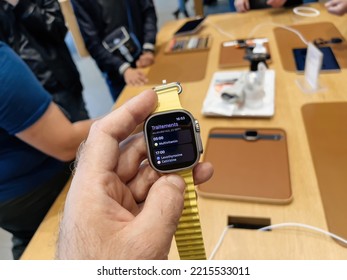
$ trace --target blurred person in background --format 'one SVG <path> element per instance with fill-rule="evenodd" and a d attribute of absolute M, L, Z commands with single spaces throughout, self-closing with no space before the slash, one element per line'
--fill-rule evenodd
<path fill-rule="evenodd" d="M 87 50 L 96 62 L 100 70 L 103 72 L 110 90 L 113 99 L 115 102 L 125 85 L 136 86 L 144 85 L 147 81 L 147 76 L 139 69 L 149 66 L 154 63 L 154 56 L 157 28 L 157 18 L 155 8 L 152 0 L 121 0 L 117 1 L 109 0 L 71 0 L 74 10 Z M 130 37 L 133 52 L 128 53 L 128 45 L 123 43 L 123 38 L 118 37 L 120 33 L 124 28 Z M 118 49 L 113 51 L 108 48 L 107 42 L 117 45 Z M 119 44 L 114 42 L 122 42 Z"/>
<path fill-rule="evenodd" d="M 82 95 L 83 88 L 80 79 L 79 73 L 64 40 L 67 30 L 58 0 L 0 0 L 0 39 L 8 44 L 24 61 L 29 67 L 46 90 L 52 95 L 54 102 L 60 106 L 68 118 L 73 122 L 89 118 L 87 113 Z"/>

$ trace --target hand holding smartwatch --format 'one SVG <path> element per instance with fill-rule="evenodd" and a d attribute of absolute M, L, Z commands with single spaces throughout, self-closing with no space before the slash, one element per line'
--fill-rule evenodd
<path fill-rule="evenodd" d="M 181 260 L 197 259 L 206 259 L 205 250 L 203 240 L 192 172 L 193 167 L 199 162 L 200 156 L 203 150 L 200 134 L 200 129 L 198 121 L 186 110 L 182 108 L 179 98 L 182 88 L 179 83 L 175 82 L 158 86 L 153 89 L 158 94 L 158 105 L 153 114 L 149 116 L 144 125 L 144 131 L 148 154 L 148 158 L 151 165 L 155 170 L 161 173 L 175 173 L 183 177 L 187 185 L 184 202 L 184 209 L 175 235 L 175 239 Z"/>

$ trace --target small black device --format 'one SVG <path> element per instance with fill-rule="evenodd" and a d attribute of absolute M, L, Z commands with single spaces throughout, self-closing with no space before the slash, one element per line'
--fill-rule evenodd
<path fill-rule="evenodd" d="M 195 33 L 201 28 L 202 24 L 203 20 L 204 22 L 205 17 L 201 17 L 185 22 L 174 34 L 174 36 L 177 36 L 190 35 Z"/>
<path fill-rule="evenodd" d="M 323 61 L 321 70 L 322 72 L 331 71 L 339 71 L 340 67 L 336 58 L 331 48 L 332 47 L 319 47 L 319 49 L 323 54 Z M 303 72 L 305 68 L 305 63 L 307 51 L 307 48 L 295 48 L 294 50 L 293 48 L 293 53 L 295 61 L 296 69 L 299 72 Z"/>

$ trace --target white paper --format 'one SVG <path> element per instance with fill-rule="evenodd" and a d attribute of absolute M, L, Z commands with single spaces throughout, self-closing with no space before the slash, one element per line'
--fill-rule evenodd
<path fill-rule="evenodd" d="M 246 106 L 239 106 L 236 104 L 231 104 L 226 102 L 222 100 L 220 92 L 218 92 L 218 86 L 222 86 L 222 85 L 225 80 L 225 84 L 232 83 L 233 80 L 242 78 L 248 71 L 235 71 L 215 72 L 212 78 L 204 101 L 202 110 L 202 114 L 206 116 L 224 116 L 231 117 L 235 116 L 256 117 L 270 117 L 274 115 L 275 91 L 275 74 L 274 70 L 266 70 L 264 80 L 264 89 L 265 95 L 263 99 L 263 105 L 259 108 L 253 109 Z"/>

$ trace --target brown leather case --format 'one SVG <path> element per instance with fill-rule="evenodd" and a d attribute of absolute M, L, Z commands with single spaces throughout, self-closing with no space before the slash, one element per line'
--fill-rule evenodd
<path fill-rule="evenodd" d="M 155 58 L 155 63 L 151 67 L 147 76 L 150 84 L 161 84 L 163 80 L 172 81 L 178 81 L 182 83 L 187 82 L 191 82 L 198 81 L 204 79 L 206 70 L 207 69 L 208 55 L 209 54 L 208 49 L 195 52 L 189 52 L 170 54 L 165 54 L 165 46 L 162 46 L 159 50 Z"/>
<path fill-rule="evenodd" d="M 222 43 L 220 47 L 219 64 L 219 68 L 225 68 L 240 67 L 249 66 L 250 64 L 249 60 L 244 59 L 246 52 L 245 48 L 238 48 L 234 46 L 230 46 L 226 47 Z M 269 45 L 268 43 L 264 43 L 264 47 L 266 48 L 268 53 L 271 55 Z M 267 64 L 271 64 L 271 57 L 268 61 L 267 59 Z"/>
<path fill-rule="evenodd" d="M 286 138 L 285 132 L 280 129 L 249 129 L 215 128 L 210 131 L 207 145 L 204 160 L 212 163 L 215 171 L 213 177 L 207 182 L 197 187 L 198 195 L 207 197 L 261 202 L 281 204 L 289 203 L 292 199 Z M 257 140 L 248 140 L 243 137 L 246 131 L 255 131 L 262 137 Z"/>
<path fill-rule="evenodd" d="M 333 23 L 329 22 L 321 22 L 319 23 L 315 23 L 300 25 L 294 25 L 290 27 L 300 32 L 304 37 L 307 41 L 311 42 L 316 39 L 321 38 L 325 40 L 329 40 L 336 37 L 343 39 L 343 42 L 339 44 L 331 44 L 325 45 L 331 47 L 340 67 L 343 68 L 347 68 L 347 42 Z M 297 48 L 305 48 L 307 47 L 296 34 L 292 32 L 282 28 L 276 27 L 274 31 L 275 36 L 282 63 L 283 68 L 287 71 L 291 71 L 295 72 L 296 70 L 295 62 L 292 49 Z"/>
<path fill-rule="evenodd" d="M 340 103 L 317 103 L 307 104 L 302 107 L 302 113 L 308 139 L 317 179 L 322 201 L 329 230 L 347 240 L 347 225 L 346 221 L 347 205 L 347 102 Z"/>

